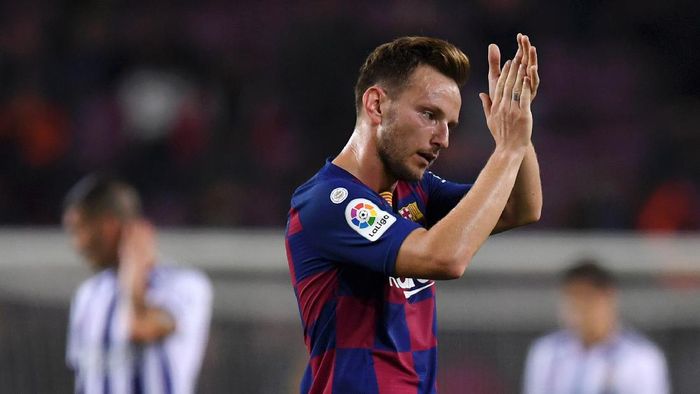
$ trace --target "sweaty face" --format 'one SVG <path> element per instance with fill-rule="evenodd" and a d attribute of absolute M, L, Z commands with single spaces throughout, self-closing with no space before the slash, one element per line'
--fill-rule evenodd
<path fill-rule="evenodd" d="M 118 259 L 119 229 L 118 221 L 114 217 L 105 216 L 91 217 L 85 214 L 78 208 L 70 208 L 65 212 L 63 220 L 64 227 L 70 236 L 72 244 L 75 250 L 87 260 L 93 269 L 101 269 L 116 265 Z"/>
<path fill-rule="evenodd" d="M 390 102 L 383 109 L 382 123 L 378 131 L 377 147 L 379 156 L 388 173 L 398 180 L 416 181 L 421 179 L 425 171 L 437 158 L 440 150 L 448 147 L 450 129 L 456 128 L 461 104 L 461 98 L 458 86 L 453 80 L 429 66 L 422 65 L 416 68 L 403 90 L 394 97 L 390 97 Z"/>

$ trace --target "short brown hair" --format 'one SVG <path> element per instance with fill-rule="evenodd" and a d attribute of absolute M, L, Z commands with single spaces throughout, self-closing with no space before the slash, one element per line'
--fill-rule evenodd
<path fill-rule="evenodd" d="M 599 265 L 597 261 L 589 258 L 580 260 L 565 271 L 562 276 L 562 284 L 567 285 L 576 281 L 584 281 L 599 289 L 611 289 L 616 287 L 617 281 L 614 275 L 608 270 Z"/>
<path fill-rule="evenodd" d="M 470 68 L 469 59 L 462 51 L 449 42 L 436 38 L 412 36 L 398 38 L 375 48 L 362 65 L 355 87 L 356 110 L 359 115 L 362 104 L 362 97 L 365 91 L 374 84 L 381 83 L 392 94 L 399 94 L 413 71 L 420 65 L 428 65 L 433 67 L 441 73 L 452 79 L 461 87 L 467 81 Z"/>
<path fill-rule="evenodd" d="M 116 216 L 121 219 L 128 219 L 141 216 L 141 201 L 139 195 L 133 187 L 123 182 L 109 176 L 95 173 L 87 175 L 71 188 L 64 199 L 63 207 L 65 212 L 72 208 L 77 208 L 89 216 L 97 216 L 108 213 Z"/>

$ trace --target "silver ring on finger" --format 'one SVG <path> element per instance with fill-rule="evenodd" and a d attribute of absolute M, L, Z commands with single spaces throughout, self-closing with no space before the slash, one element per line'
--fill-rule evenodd
<path fill-rule="evenodd" d="M 513 92 L 512 95 L 512 100 L 518 102 L 520 101 L 520 92 Z"/>

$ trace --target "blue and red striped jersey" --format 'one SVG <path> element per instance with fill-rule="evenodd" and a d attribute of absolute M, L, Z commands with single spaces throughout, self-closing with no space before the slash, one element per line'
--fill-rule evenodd
<path fill-rule="evenodd" d="M 286 247 L 291 279 L 301 315 L 305 343 L 311 357 L 299 389 L 303 393 L 436 393 L 437 347 L 436 331 L 435 282 L 431 280 L 395 277 L 395 262 L 400 246 L 409 233 L 420 227 L 429 228 L 451 210 L 467 192 L 471 186 L 448 182 L 427 171 L 419 182 L 398 182 L 393 192 L 384 198 L 343 169 L 328 161 L 316 175 L 296 190 L 292 198 L 286 229 Z"/>

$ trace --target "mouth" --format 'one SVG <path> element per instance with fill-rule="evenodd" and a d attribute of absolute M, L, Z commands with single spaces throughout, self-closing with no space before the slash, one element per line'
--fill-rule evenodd
<path fill-rule="evenodd" d="M 427 152 L 417 152 L 418 156 L 419 156 L 424 159 L 427 163 L 429 165 L 431 164 L 437 159 L 438 155 L 437 153 Z"/>

